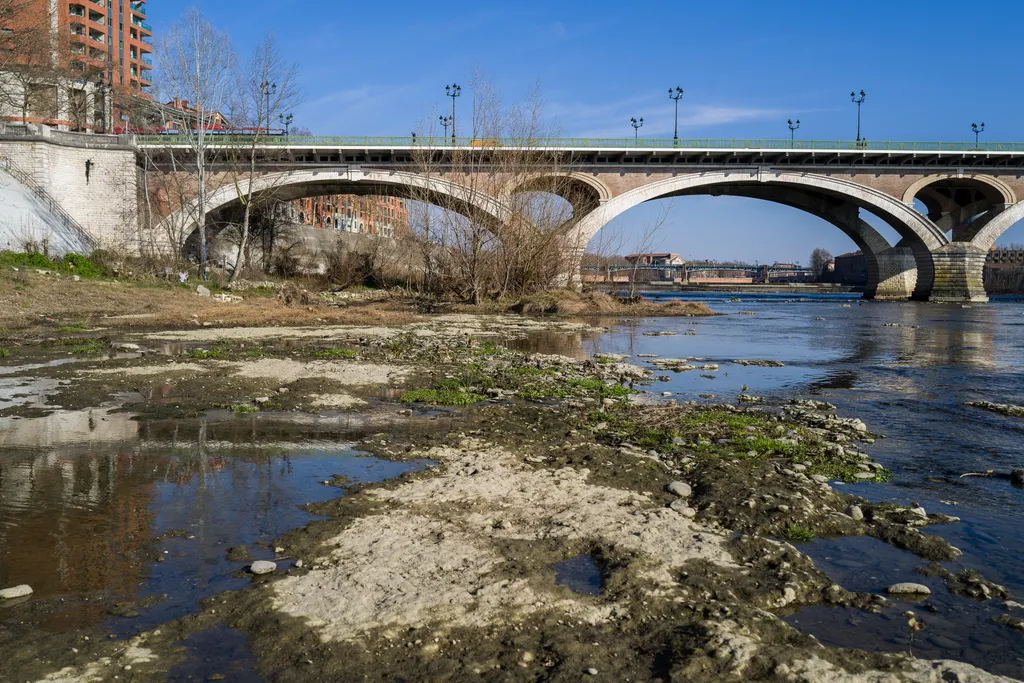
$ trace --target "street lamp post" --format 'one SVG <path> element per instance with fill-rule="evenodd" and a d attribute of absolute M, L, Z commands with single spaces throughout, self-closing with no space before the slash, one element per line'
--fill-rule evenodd
<path fill-rule="evenodd" d="M 635 118 L 631 118 L 630 122 L 634 130 L 635 137 L 635 141 L 638 140 L 638 129 L 643 126 L 643 119 L 642 117 L 638 120 Z"/>
<path fill-rule="evenodd" d="M 795 147 L 794 146 L 795 136 L 795 130 L 800 129 L 800 121 L 798 118 L 795 123 L 791 119 L 787 121 L 788 128 L 791 132 L 791 148 Z"/>
<path fill-rule="evenodd" d="M 975 135 L 975 146 L 977 150 L 979 143 L 979 134 L 985 130 L 985 123 L 983 122 L 979 125 L 972 122 L 971 127 Z"/>
<path fill-rule="evenodd" d="M 290 126 L 294 119 L 293 114 L 282 115 L 279 115 L 279 119 L 285 128 L 285 133 L 286 137 L 290 135 Z"/>
<path fill-rule="evenodd" d="M 866 96 L 864 91 L 861 90 L 858 97 L 856 92 L 851 92 L 851 99 L 857 106 L 858 115 L 857 116 L 857 142 L 859 143 L 861 139 L 861 106 L 864 101 Z"/>
<path fill-rule="evenodd" d="M 453 132 L 454 130 L 453 122 L 454 124 L 454 118 L 450 116 L 447 117 L 443 115 L 439 117 L 440 124 L 444 127 L 444 138 L 447 138 L 447 131 L 449 126 L 453 126 Z M 454 132 L 452 138 L 454 144 Z"/>
<path fill-rule="evenodd" d="M 277 88 L 277 84 L 267 81 L 263 81 L 260 86 L 260 91 L 264 98 L 265 106 L 261 120 L 257 122 L 257 129 L 265 121 L 267 130 L 269 130 L 270 124 L 270 97 L 272 93 L 276 93 Z"/>
<path fill-rule="evenodd" d="M 455 99 L 461 95 L 461 87 L 458 85 L 453 83 L 452 85 L 446 87 L 446 95 L 452 99 L 452 113 L 450 119 L 450 123 L 452 130 L 452 141 L 454 146 L 456 138 L 455 115 Z"/>
<path fill-rule="evenodd" d="M 670 88 L 668 92 L 670 99 L 675 101 L 674 135 L 673 137 L 674 143 L 678 141 L 678 104 L 684 93 L 684 92 L 678 85 L 674 90 Z"/>

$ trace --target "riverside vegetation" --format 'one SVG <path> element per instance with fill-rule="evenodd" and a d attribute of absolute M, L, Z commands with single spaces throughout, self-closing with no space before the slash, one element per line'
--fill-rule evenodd
<path fill-rule="evenodd" d="M 276 539 L 276 570 L 252 575 L 252 588 L 208 597 L 196 612 L 123 640 L 39 628 L 41 616 L 60 613 L 82 597 L 20 598 L 3 605 L 0 653 L 15 681 L 146 681 L 160 678 L 185 656 L 177 644 L 198 631 L 226 624 L 245 633 L 260 673 L 272 681 L 399 680 L 570 680 L 861 681 L 1006 680 L 961 663 L 822 646 L 780 618 L 805 605 L 827 605 L 897 615 L 905 609 L 882 595 L 849 592 L 815 567 L 799 546 L 818 538 L 867 534 L 933 562 L 955 561 L 960 551 L 923 528 L 958 520 L 917 507 L 874 503 L 856 494 L 858 482 L 884 481 L 891 474 L 862 450 L 877 438 L 864 423 L 818 401 L 677 404 L 650 400 L 655 376 L 621 356 L 603 355 L 586 359 L 518 352 L 506 343 L 535 331 L 589 329 L 590 323 L 567 319 L 457 313 L 428 314 L 407 302 L 372 308 L 330 306 L 321 299 L 289 306 L 276 299 L 262 300 L 286 321 L 289 309 L 301 309 L 303 326 L 274 325 L 266 315 L 247 328 L 218 323 L 201 307 L 203 318 L 91 319 L 37 318 L 3 330 L 4 365 L 45 360 L 89 346 L 77 363 L 18 371 L 55 381 L 45 403 L 68 410 L 97 408 L 131 412 L 143 421 L 229 411 L 245 421 L 272 414 L 341 411 L 375 420 L 381 431 L 363 440 L 358 448 L 383 460 L 431 462 L 431 466 L 382 483 L 345 487 L 345 495 L 307 507 L 322 518 Z M 576 591 L 555 581 L 554 565 L 580 557 L 589 557 L 599 571 L 597 595 Z M 954 591 L 978 599 L 1012 597 L 979 574 L 953 573 L 935 564 L 931 571 Z M 414 416 L 437 417 L 436 428 L 412 433 L 391 428 Z M 37 415 L 53 408 L 15 404 L 0 416 Z M 668 371 L 685 371 L 689 361 L 676 358 Z M 170 289 L 205 305 L 207 298 Z M 1006 628 L 1016 623 L 1007 601 Z"/>

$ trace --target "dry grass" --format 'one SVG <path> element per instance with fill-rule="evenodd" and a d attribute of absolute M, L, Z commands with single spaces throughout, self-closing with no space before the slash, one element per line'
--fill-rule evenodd
<path fill-rule="evenodd" d="M 0 328 L 30 331 L 34 328 L 68 320 L 104 327 L 143 329 L 190 327 L 207 322 L 221 326 L 294 325 L 325 323 L 332 324 L 401 324 L 419 319 L 411 304 L 400 301 L 354 303 L 341 307 L 318 303 L 294 305 L 278 299 L 243 293 L 243 301 L 230 303 L 196 295 L 193 289 L 163 284 L 150 285 L 131 282 L 88 280 L 74 281 L 70 279 L 21 272 L 0 274 Z"/>

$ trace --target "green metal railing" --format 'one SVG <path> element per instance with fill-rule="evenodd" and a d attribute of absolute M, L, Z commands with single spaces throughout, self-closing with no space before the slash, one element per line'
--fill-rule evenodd
<path fill-rule="evenodd" d="M 265 147 L 348 148 L 410 148 L 441 149 L 454 147 L 465 149 L 524 148 L 553 149 L 637 149 L 670 151 L 683 150 L 773 150 L 879 152 L 1024 152 L 1024 142 L 910 142 L 888 141 L 743 139 L 685 139 L 577 138 L 495 139 L 461 138 L 389 136 L 335 136 L 263 135 L 258 144 Z M 148 147 L 189 146 L 189 137 L 181 135 L 136 135 L 136 144 Z M 211 134 L 209 144 L 216 146 L 232 146 L 250 144 L 252 136 Z"/>

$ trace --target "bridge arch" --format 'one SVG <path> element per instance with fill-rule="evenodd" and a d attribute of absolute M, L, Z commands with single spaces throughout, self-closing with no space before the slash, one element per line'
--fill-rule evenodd
<path fill-rule="evenodd" d="M 404 171 L 347 170 L 335 171 L 321 170 L 286 171 L 265 174 L 252 179 L 253 191 L 256 196 L 270 193 L 285 201 L 310 196 L 334 194 L 385 195 L 425 201 L 466 215 L 481 214 L 488 219 L 500 222 L 507 219 L 508 210 L 498 199 L 441 176 L 433 178 Z M 205 208 L 208 215 L 241 200 L 249 191 L 249 179 L 242 179 L 237 182 L 226 182 L 207 196 Z M 200 204 L 195 200 L 171 213 L 161 221 L 161 225 L 181 226 L 176 234 L 189 235 L 197 225 Z M 179 249 L 184 245 L 171 245 Z"/>
<path fill-rule="evenodd" d="M 952 242 L 971 242 L 983 227 L 1006 208 L 1017 202 L 1016 194 L 1012 188 L 1000 179 L 987 174 L 972 174 L 942 173 L 925 177 L 913 183 L 904 192 L 903 201 L 909 205 L 913 203 L 915 199 L 923 203 L 927 210 L 929 218 L 943 231 L 952 233 Z"/>
<path fill-rule="evenodd" d="M 846 180 L 819 174 L 753 169 L 739 171 L 713 171 L 675 176 L 630 190 L 602 204 L 578 222 L 578 244 L 585 245 L 609 221 L 627 210 L 647 201 L 668 197 L 705 194 L 737 194 L 788 204 L 816 215 L 839 227 L 857 243 L 880 271 L 879 255 L 895 258 L 898 265 L 902 256 L 912 260 L 913 266 L 899 266 L 896 274 L 905 281 L 913 281 L 912 293 L 915 298 L 926 298 L 931 292 L 934 274 L 931 252 L 949 242 L 944 233 L 933 222 L 905 203 L 880 191 Z M 858 218 L 857 210 L 862 208 L 872 212 L 896 230 L 903 239 L 894 248 L 875 230 Z"/>
<path fill-rule="evenodd" d="M 995 244 L 998 239 L 1011 227 L 1018 222 L 1024 219 L 1024 202 L 1018 202 L 999 213 L 978 230 L 971 240 L 971 245 L 987 253 Z"/>
<path fill-rule="evenodd" d="M 525 192 L 547 192 L 557 195 L 569 203 L 573 209 L 573 215 L 578 218 L 594 210 L 602 203 L 613 198 L 612 191 L 596 175 L 576 171 L 551 173 L 537 172 L 522 178 L 512 179 L 503 190 L 504 196 L 511 196 Z"/>

